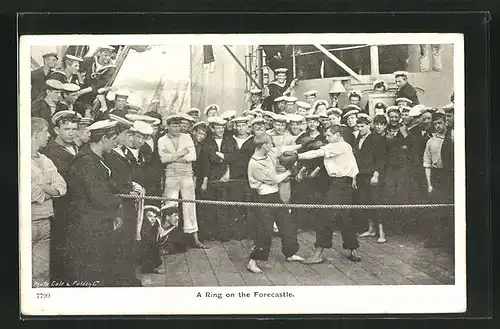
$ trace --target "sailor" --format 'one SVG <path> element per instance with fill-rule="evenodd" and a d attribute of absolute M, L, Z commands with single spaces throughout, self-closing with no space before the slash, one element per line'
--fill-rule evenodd
<path fill-rule="evenodd" d="M 143 209 L 143 219 L 139 228 L 139 262 L 142 273 L 165 274 L 165 267 L 162 266 L 162 260 L 160 254 L 160 250 L 158 242 L 159 229 L 162 223 L 161 216 L 161 211 L 157 206 L 147 205 Z"/>
<path fill-rule="evenodd" d="M 253 137 L 249 130 L 248 124 L 249 118 L 241 116 L 233 119 L 234 129 L 234 139 L 238 148 L 236 160 L 230 163 L 230 179 L 233 181 L 230 185 L 230 200 L 239 201 L 250 201 L 251 190 L 249 188 L 247 172 L 248 160 L 245 159 L 242 149 L 243 145 Z M 235 216 L 236 223 L 233 223 L 235 228 L 234 233 L 236 239 L 239 239 L 248 237 L 248 230 L 249 222 L 248 218 L 249 210 L 247 207 L 235 207 Z"/>
<path fill-rule="evenodd" d="M 68 181 L 68 171 L 71 163 L 78 152 L 78 148 L 74 141 L 76 137 L 80 115 L 73 111 L 64 110 L 55 113 L 52 117 L 52 123 L 56 137 L 48 143 L 43 152 L 55 165 L 59 173 L 65 181 Z M 68 200 L 67 196 L 62 196 L 54 200 L 54 218 L 51 222 L 51 255 L 50 259 L 51 267 L 51 281 L 62 281 L 67 282 L 70 278 L 66 272 L 65 264 L 68 260 L 64 249 L 66 244 L 65 241 L 67 234 L 67 224 L 66 213 L 68 205 Z"/>
<path fill-rule="evenodd" d="M 304 117 L 308 115 L 310 111 L 312 106 L 308 103 L 303 101 L 298 101 L 296 102 L 297 108 L 296 114 L 300 115 L 300 116 Z"/>
<path fill-rule="evenodd" d="M 296 138 L 304 131 L 301 128 L 301 124 L 305 119 L 301 115 L 297 114 L 289 114 L 288 116 L 287 114 L 288 121 L 289 123 L 287 127 L 287 132 L 292 136 Z"/>
<path fill-rule="evenodd" d="M 388 124 L 388 120 L 386 115 L 380 115 L 375 115 L 372 126 L 373 126 L 372 132 L 381 136 L 385 136 L 387 124 Z"/>
<path fill-rule="evenodd" d="M 61 96 L 60 101 L 56 103 L 56 112 L 64 110 L 76 111 L 81 115 L 76 109 L 75 104 L 78 96 L 77 92 L 81 89 L 78 85 L 70 83 L 64 83 L 62 87 Z"/>
<path fill-rule="evenodd" d="M 317 160 L 307 160 L 298 162 L 299 172 L 294 179 L 298 182 L 293 190 L 294 194 L 292 197 L 295 203 L 319 203 L 322 197 L 321 192 L 321 188 L 322 184 L 321 161 Z M 322 136 L 318 129 L 320 124 L 318 115 L 314 114 L 310 114 L 306 116 L 307 130 L 296 138 L 295 143 L 302 146 L 298 151 L 299 153 L 318 148 L 323 145 Z M 306 209 L 297 209 L 294 213 L 295 221 L 300 229 L 312 229 L 314 226 L 313 218 L 317 215 L 317 211 Z"/>
<path fill-rule="evenodd" d="M 326 115 L 327 108 L 330 106 L 326 100 L 317 100 L 312 106 L 312 110 L 311 108 L 312 114 L 322 115 L 320 114 Z"/>
<path fill-rule="evenodd" d="M 268 260 L 272 239 L 273 222 L 277 222 L 281 234 L 282 252 L 288 261 L 303 261 L 303 258 L 295 254 L 299 249 L 295 224 L 294 224 L 286 208 L 282 208 L 274 209 L 265 207 L 255 209 L 258 214 L 256 217 L 256 235 L 253 248 L 247 268 L 250 272 L 258 274 L 263 272 L 259 266 L 258 261 L 265 262 Z M 257 201 L 267 203 L 281 203 L 278 184 L 291 177 L 292 172 L 288 169 L 279 175 L 276 170 L 279 153 L 273 150 L 271 137 L 265 133 L 254 137 L 255 151 L 249 162 L 248 169 L 248 178 L 250 187 L 257 192 Z M 286 165 L 292 165 L 296 161 L 291 161 Z"/>
<path fill-rule="evenodd" d="M 325 168 L 330 179 L 328 189 L 323 198 L 323 204 L 333 204 L 348 205 L 352 203 L 352 196 L 353 190 L 357 188 L 356 181 L 356 177 L 359 172 L 357 164 L 351 146 L 343 140 L 343 136 L 348 128 L 336 125 L 329 128 L 325 133 L 328 143 L 316 150 L 311 150 L 304 153 L 298 153 L 298 159 L 301 160 L 323 158 Z M 358 262 L 361 260 L 357 252 L 359 245 L 356 235 L 356 230 L 348 211 L 327 210 L 322 212 L 322 216 L 318 217 L 317 223 L 315 249 L 314 254 L 303 262 L 307 264 L 316 264 L 324 261 L 323 252 L 324 248 L 332 248 L 333 221 L 337 216 L 342 217 L 342 232 L 343 248 L 350 251 L 348 259 L 354 262 Z"/>
<path fill-rule="evenodd" d="M 137 166 L 136 160 L 130 150 L 134 148 L 134 135 L 131 129 L 134 123 L 122 117 L 121 117 L 110 113 L 109 118 L 116 123 L 115 128 L 118 135 L 115 142 L 115 146 L 111 151 L 104 154 L 104 159 L 106 164 L 112 172 L 111 179 L 114 193 L 142 195 L 145 193 L 144 188 L 137 182 L 133 182 L 132 175 Z M 121 231 L 117 233 L 117 238 L 114 245 L 118 253 L 117 264 L 120 267 L 124 277 L 128 277 L 131 281 L 135 281 L 135 271 L 134 267 L 136 262 L 138 250 L 136 244 L 136 231 L 138 215 L 136 207 L 139 201 L 132 199 L 121 199 L 121 203 L 123 211 L 123 227 Z"/>
<path fill-rule="evenodd" d="M 355 138 L 357 138 L 357 116 L 361 111 L 360 107 L 356 105 L 349 105 L 343 110 L 344 112 L 343 119 L 344 123 L 348 128 L 348 129 L 351 133 L 352 137 L 346 131 L 344 135 L 344 140 L 352 146 L 354 146 Z"/>
<path fill-rule="evenodd" d="M 432 122 L 434 127 L 435 133 L 427 142 L 423 158 L 423 166 L 425 169 L 425 173 L 429 198 L 432 203 L 452 203 L 454 198 L 454 167 L 446 167 L 447 163 L 443 161 L 443 150 L 444 144 L 447 139 L 451 141 L 450 135 L 447 134 L 446 115 L 443 111 L 438 111 L 432 115 Z M 453 216 L 449 209 L 439 209 L 433 213 L 435 217 L 429 221 L 428 230 L 428 240 L 424 246 L 428 248 L 446 245 L 452 248 L 454 235 L 453 230 Z"/>
<path fill-rule="evenodd" d="M 100 88 L 105 88 L 113 75 L 116 69 L 115 65 L 111 62 L 113 53 L 115 52 L 115 48 L 111 46 L 106 45 L 104 46 L 100 46 L 95 57 L 86 57 L 80 65 L 80 71 L 83 77 L 83 83 L 79 99 L 86 107 L 92 107 L 95 98 L 98 94 Z"/>
<path fill-rule="evenodd" d="M 276 98 L 275 97 L 273 104 L 273 109 L 274 113 L 281 113 L 285 111 L 286 105 L 286 99 L 285 101 L 286 96 L 280 96 Z"/>
<path fill-rule="evenodd" d="M 84 83 L 82 75 L 79 71 L 80 65 L 84 60 L 80 58 L 72 55 L 67 55 L 64 56 L 62 63 L 62 70 L 53 70 L 49 75 L 49 79 L 54 79 L 58 80 L 63 83 L 70 83 L 75 84 L 79 86 Z"/>
<path fill-rule="evenodd" d="M 212 117 L 214 116 L 218 116 L 219 114 L 220 107 L 216 104 L 212 104 L 210 105 L 209 105 L 205 108 L 204 113 L 206 118 Z"/>
<path fill-rule="evenodd" d="M 386 154 L 382 136 L 371 132 L 370 127 L 372 123 L 371 117 L 364 113 L 359 113 L 358 118 L 359 134 L 355 144 L 354 153 L 359 171 L 356 179 L 357 187 L 354 193 L 357 197 L 354 197 L 358 204 L 366 205 L 375 204 L 378 200 L 380 181 L 383 175 L 386 160 L 385 158 Z M 358 212 L 357 216 L 364 223 L 368 222 L 369 226 L 368 230 L 360 235 L 360 237 L 372 236 L 376 235 L 375 225 L 377 225 L 379 234 L 378 243 L 385 243 L 386 239 L 383 224 L 377 211 Z"/>
<path fill-rule="evenodd" d="M 253 110 L 254 109 L 258 106 L 261 107 L 262 105 L 262 90 L 257 88 L 254 88 L 250 90 L 250 98 L 251 104 L 249 110 Z"/>
<path fill-rule="evenodd" d="M 378 79 L 373 82 L 373 93 L 376 94 L 382 94 L 386 93 L 388 87 L 387 83 L 384 80 Z M 370 114 L 369 103 L 371 102 L 367 102 L 364 108 L 364 113 L 368 114 L 369 112 Z M 384 104 L 380 102 L 376 104 Z M 375 106 L 374 111 L 376 108 Z"/>
<path fill-rule="evenodd" d="M 119 198 L 115 196 L 116 191 L 112 179 L 112 171 L 104 160 L 104 155 L 114 148 L 118 134 L 115 127 L 118 122 L 107 120 L 95 122 L 87 128 L 91 131 L 89 146 L 78 153 L 70 166 L 68 177 L 68 193 L 69 199 L 68 216 L 71 227 L 68 238 L 72 271 L 74 280 L 82 282 L 93 282 L 98 286 L 112 287 L 117 286 L 142 286 L 140 281 L 127 275 L 133 271 L 133 263 L 131 269 L 125 273 L 120 259 L 121 253 L 117 250 L 116 243 L 120 236 L 124 223 L 123 209 Z"/>
<path fill-rule="evenodd" d="M 286 96 L 285 99 L 286 104 L 284 112 L 286 114 L 292 114 L 296 113 L 296 104 L 297 98 L 295 97 L 290 96 Z"/>
<path fill-rule="evenodd" d="M 374 107 L 374 116 L 381 115 L 385 115 L 386 113 L 387 105 L 385 103 L 381 102 L 377 102 Z"/>
<path fill-rule="evenodd" d="M 391 106 L 387 108 L 388 123 L 385 134 L 385 142 L 387 150 L 387 159 L 384 182 L 385 188 L 386 202 L 393 204 L 408 204 L 409 200 L 410 182 L 410 162 L 406 129 L 402 128 L 400 123 L 401 119 L 401 113 L 398 107 Z M 407 218 L 407 214 L 400 210 L 395 210 L 388 213 L 388 216 L 391 221 L 390 223 L 393 229 L 397 233 L 401 233 L 403 227 L 406 227 L 408 223 L 404 222 Z"/>
<path fill-rule="evenodd" d="M 397 84 L 398 89 L 396 93 L 396 98 L 405 98 L 411 100 L 413 106 L 419 104 L 417 93 L 415 89 L 412 85 L 408 83 L 408 72 L 404 71 L 397 71 L 393 73 L 395 80 L 396 86 Z"/>
<path fill-rule="evenodd" d="M 124 117 L 128 114 L 127 104 L 130 93 L 128 90 L 121 89 L 123 90 L 118 90 L 113 92 L 115 96 L 114 99 L 114 107 L 109 109 L 102 108 L 97 117 L 97 120 L 103 120 L 109 117 L 109 114 L 113 114 L 117 116 Z M 104 111 L 101 110 L 104 109 Z"/>
<path fill-rule="evenodd" d="M 167 133 L 158 140 L 158 149 L 161 161 L 165 166 L 165 187 L 164 196 L 168 198 L 178 198 L 180 193 L 182 199 L 195 199 L 195 188 L 193 178 L 192 162 L 196 161 L 196 152 L 192 138 L 187 134 L 180 133 L 180 125 L 182 117 L 174 114 L 166 118 L 168 129 Z M 208 248 L 198 240 L 198 228 L 196 212 L 196 207 L 194 203 L 182 203 L 183 219 L 184 226 L 183 227 L 184 233 L 192 236 L 195 247 L 200 248 Z"/>
<path fill-rule="evenodd" d="M 340 80 L 334 80 L 332 86 L 329 91 L 330 101 L 332 107 L 339 107 L 339 98 L 340 94 L 347 92 Z"/>
<path fill-rule="evenodd" d="M 355 105 L 359 107 L 362 96 L 358 93 L 355 91 L 353 91 L 349 93 L 349 95 L 348 99 L 349 105 Z"/>
<path fill-rule="evenodd" d="M 305 91 L 304 95 L 306 99 L 306 101 L 309 105 L 313 105 L 316 100 L 316 97 L 318 92 L 315 90 L 310 90 L 306 92 Z"/>
<path fill-rule="evenodd" d="M 335 124 L 340 125 L 341 123 L 342 115 L 343 113 L 341 109 L 335 107 L 331 107 L 327 110 L 327 114 L 329 117 L 332 125 Z"/>
<path fill-rule="evenodd" d="M 188 114 L 180 112 L 179 116 L 182 117 L 181 124 L 181 133 L 188 134 L 192 133 L 191 132 L 192 127 L 196 122 L 196 120 Z"/>
<path fill-rule="evenodd" d="M 270 111 L 264 111 L 263 116 L 264 122 L 265 120 L 266 131 L 272 129 L 273 129 L 273 127 L 274 117 L 275 113 Z"/>
<path fill-rule="evenodd" d="M 43 66 L 35 70 L 31 71 L 31 102 L 34 102 L 46 88 L 46 81 L 51 72 L 55 69 L 58 60 L 58 56 L 56 52 L 45 53 L 42 57 L 43 61 Z"/>
<path fill-rule="evenodd" d="M 408 150 L 410 161 L 410 183 L 409 200 L 411 204 L 427 203 L 428 199 L 425 177 L 425 172 L 420 160 L 423 158 L 426 142 L 432 137 L 432 133 L 431 129 L 432 125 L 432 112 L 428 110 L 422 105 L 415 105 L 409 112 L 409 116 L 413 118 L 408 124 L 406 131 L 408 132 L 407 141 Z M 409 213 L 410 215 L 414 215 L 417 222 L 414 224 L 419 227 L 423 227 L 418 220 L 421 218 L 425 218 L 428 212 L 420 211 L 418 209 Z"/>
<path fill-rule="evenodd" d="M 448 128 L 450 131 L 454 129 L 454 104 L 455 103 L 451 102 L 442 107 L 442 109 L 444 112 L 446 116 L 446 124 Z"/>
<path fill-rule="evenodd" d="M 198 108 L 194 107 L 187 109 L 185 113 L 190 116 L 196 121 L 194 122 L 198 122 L 200 118 L 201 112 Z"/>
<path fill-rule="evenodd" d="M 39 285 L 45 286 L 49 286 L 51 282 L 51 265 L 53 266 L 54 262 L 51 263 L 51 222 L 55 220 L 54 216 L 53 199 L 66 195 L 67 189 L 67 185 L 65 181 L 58 171 L 53 162 L 46 156 L 40 153 L 39 150 L 45 147 L 49 138 L 48 128 L 48 124 L 43 118 L 33 117 L 31 119 L 31 218 L 32 240 L 32 283 L 35 288 Z M 57 277 L 62 273 L 56 273 Z"/>
<path fill-rule="evenodd" d="M 179 208 L 176 202 L 168 202 L 160 208 L 162 221 L 161 226 L 158 227 L 158 239 L 157 239 L 163 253 L 168 255 L 182 253 L 186 251 L 187 247 L 183 232 L 179 227 L 179 217 L 178 210 Z"/>
<path fill-rule="evenodd" d="M 236 111 L 232 110 L 230 110 L 223 112 L 219 117 L 225 120 L 226 120 L 226 125 L 224 133 L 224 137 L 232 137 L 234 133 L 234 123 L 232 120 L 234 119 L 236 115 Z"/>
<path fill-rule="evenodd" d="M 49 79 L 45 82 L 46 86 L 45 90 L 31 105 L 31 116 L 44 118 L 49 124 L 49 132 L 53 138 L 55 136 L 51 122 L 51 118 L 56 111 L 56 104 L 60 101 L 61 97 L 61 92 L 63 89 L 63 84 L 57 80 Z"/>
<path fill-rule="evenodd" d="M 235 139 L 231 136 L 224 137 L 227 121 L 219 117 L 214 117 L 210 124 L 214 132 L 213 136 L 205 139 L 203 146 L 205 151 L 206 160 L 209 170 L 207 174 L 208 178 L 208 194 L 210 199 L 215 200 L 230 200 L 230 183 L 226 183 L 231 179 L 231 165 L 239 159 L 238 147 Z M 208 215 L 209 219 L 207 226 L 211 232 L 209 232 L 210 238 L 226 242 L 230 240 L 233 234 L 232 230 L 233 222 L 236 216 L 235 211 L 227 207 L 210 206 Z"/>
<path fill-rule="evenodd" d="M 287 79 L 287 75 L 288 69 L 286 68 L 278 68 L 274 70 L 275 80 L 271 81 L 268 86 L 269 96 L 265 100 L 262 107 L 266 109 L 270 108 L 275 99 L 281 96 L 290 96 L 292 91 L 295 87 L 298 81 L 297 77 L 291 80 Z"/>

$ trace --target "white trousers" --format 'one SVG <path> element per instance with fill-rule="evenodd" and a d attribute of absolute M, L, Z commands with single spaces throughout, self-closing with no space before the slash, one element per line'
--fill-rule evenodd
<path fill-rule="evenodd" d="M 195 188 L 194 181 L 193 177 L 187 176 L 172 177 L 166 176 L 165 182 L 165 186 L 164 197 L 169 198 L 178 198 L 180 193 L 182 199 L 195 199 Z M 190 234 L 194 233 L 198 231 L 197 219 L 196 214 L 196 203 L 182 203 L 182 207 L 183 221 L 184 224 L 183 229 L 184 233 Z"/>

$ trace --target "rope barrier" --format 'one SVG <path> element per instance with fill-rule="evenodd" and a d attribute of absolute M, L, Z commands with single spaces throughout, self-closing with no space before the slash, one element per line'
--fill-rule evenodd
<path fill-rule="evenodd" d="M 393 210 L 394 209 L 422 209 L 449 208 L 454 207 L 454 204 L 424 204 L 404 205 L 400 204 L 396 205 L 336 205 L 314 204 L 295 204 L 273 203 L 248 202 L 236 201 L 206 200 L 179 199 L 154 196 L 143 196 L 127 194 L 116 194 L 117 197 L 128 199 L 141 199 L 159 201 L 172 201 L 180 203 L 188 203 L 203 204 L 225 206 L 248 207 L 284 208 L 291 209 L 289 208 L 308 209 L 348 209 L 346 210 L 355 209 L 362 210 L 385 209 Z"/>

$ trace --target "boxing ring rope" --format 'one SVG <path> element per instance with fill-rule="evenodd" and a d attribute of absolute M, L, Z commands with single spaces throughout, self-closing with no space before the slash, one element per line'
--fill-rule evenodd
<path fill-rule="evenodd" d="M 404 204 L 388 205 L 390 204 L 374 205 L 331 205 L 319 204 L 271 203 L 250 202 L 236 201 L 208 200 L 200 200 L 186 199 L 170 198 L 155 196 L 146 196 L 127 194 L 115 194 L 115 196 L 126 199 L 150 200 L 155 201 L 171 201 L 181 203 L 188 203 L 203 204 L 223 206 L 250 207 L 280 208 L 295 209 L 339 209 L 350 210 L 354 209 L 361 210 L 369 210 L 378 209 L 382 210 L 411 209 L 423 209 L 446 208 L 454 207 L 454 204 L 416 204 L 410 205 Z"/>

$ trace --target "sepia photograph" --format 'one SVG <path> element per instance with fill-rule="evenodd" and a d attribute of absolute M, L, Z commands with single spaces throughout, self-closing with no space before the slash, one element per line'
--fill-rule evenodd
<path fill-rule="evenodd" d="M 21 36 L 19 45 L 20 239 L 21 312 L 27 315 L 174 314 L 259 314 L 426 313 L 464 312 L 466 303 L 464 52 L 461 34 L 400 34 L 391 34 L 71 35 Z M 31 154 L 31 171 L 26 157 Z"/>

